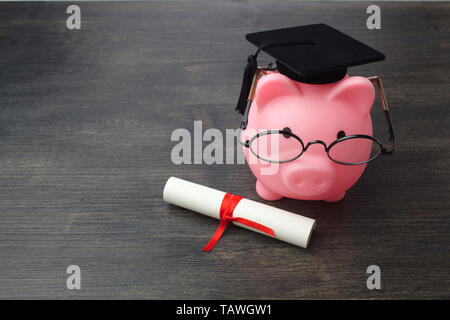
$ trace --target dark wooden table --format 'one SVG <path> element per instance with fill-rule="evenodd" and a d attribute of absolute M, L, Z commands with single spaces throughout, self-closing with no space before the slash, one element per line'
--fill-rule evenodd
<path fill-rule="evenodd" d="M 449 253 L 450 165 L 449 95 L 450 3 L 379 3 L 382 13 L 382 30 L 366 29 L 367 3 L 226 2 L 220 3 L 191 2 L 81 3 L 82 30 L 68 31 L 65 24 L 67 3 L 0 3 L 0 298 L 184 298 L 188 299 L 245 298 L 450 298 Z M 284 199 L 271 205 L 317 219 L 318 225 L 307 250 L 231 226 L 211 254 L 200 251 L 218 226 L 218 221 L 162 202 L 162 189 L 167 178 L 173 175 L 259 201 L 254 188 L 255 179 L 246 165 L 174 165 L 171 161 L 171 132 L 177 128 L 193 129 L 193 120 L 203 120 L 203 128 L 235 128 L 241 119 L 234 109 L 246 56 L 255 50 L 245 41 L 244 34 L 253 31 L 320 22 L 328 23 L 386 53 L 387 61 L 352 69 L 352 74 L 381 76 L 386 87 L 398 140 L 396 154 L 371 163 L 360 180 L 339 203 L 307 202 Z M 66 289 L 66 267 L 72 264 L 81 266 L 82 290 Z M 373 263 L 381 267 L 382 290 L 368 290 L 366 268 Z M 373 111 L 376 127 L 385 128 L 378 104 Z"/>

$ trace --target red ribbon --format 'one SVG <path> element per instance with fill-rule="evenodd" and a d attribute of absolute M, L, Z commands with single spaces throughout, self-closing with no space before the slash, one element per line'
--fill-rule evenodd
<path fill-rule="evenodd" d="M 228 223 L 234 221 L 260 231 L 274 237 L 274 233 L 272 229 L 253 221 L 244 218 L 238 217 L 233 217 L 233 213 L 235 208 L 240 201 L 243 197 L 231 194 L 230 193 L 226 193 L 222 201 L 220 209 L 220 223 L 215 233 L 212 237 L 208 243 L 203 249 L 203 251 L 210 251 L 215 245 L 221 237 Z"/>

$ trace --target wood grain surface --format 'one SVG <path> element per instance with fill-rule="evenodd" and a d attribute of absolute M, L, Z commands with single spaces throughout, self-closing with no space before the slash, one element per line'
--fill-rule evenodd
<path fill-rule="evenodd" d="M 450 298 L 449 252 L 450 170 L 450 88 L 450 3 L 378 3 L 382 12 L 382 30 L 366 29 L 367 3 L 357 2 L 186 2 L 80 3 L 83 27 L 78 31 L 66 30 L 66 3 L 0 3 L 0 298 L 62 298 L 229 299 L 264 298 L 287 299 L 318 298 L 359 299 Z M 208 254 L 201 251 L 217 227 L 218 221 L 162 202 L 163 185 L 171 175 L 261 201 L 254 189 L 255 179 L 246 165 L 174 165 L 171 160 L 171 133 L 178 128 L 193 129 L 193 120 L 202 120 L 204 129 L 238 127 L 241 118 L 234 110 L 246 57 L 255 50 L 243 37 L 247 32 L 319 22 L 327 23 L 386 53 L 388 60 L 351 69 L 352 75 L 380 75 L 386 88 L 397 138 L 396 154 L 370 163 L 361 179 L 339 203 L 309 202 L 284 199 L 270 205 L 317 219 L 318 225 L 306 250 L 235 227 L 229 227 L 216 248 Z M 66 267 L 72 264 L 81 266 L 82 290 L 66 289 Z M 382 290 L 368 290 L 366 268 L 373 263 L 381 267 Z M 384 135 L 384 119 L 377 103 L 372 112 L 376 128 Z"/>

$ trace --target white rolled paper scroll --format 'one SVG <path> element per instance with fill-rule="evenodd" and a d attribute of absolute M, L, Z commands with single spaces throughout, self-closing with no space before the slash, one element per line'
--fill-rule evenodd
<path fill-rule="evenodd" d="M 274 238 L 300 247 L 307 248 L 312 231 L 315 226 L 315 220 L 267 205 L 243 198 L 237 205 L 233 212 L 233 217 L 241 217 L 258 223 L 272 229 L 274 233 Z M 220 208 L 224 197 L 226 193 L 221 191 L 174 177 L 170 177 L 167 181 L 163 193 L 163 199 L 167 202 L 208 216 L 213 218 L 220 219 Z M 265 233 L 233 221 L 235 225 L 263 234 Z"/>

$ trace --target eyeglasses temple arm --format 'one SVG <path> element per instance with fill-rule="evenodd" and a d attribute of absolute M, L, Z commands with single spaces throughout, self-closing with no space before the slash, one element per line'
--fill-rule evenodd
<path fill-rule="evenodd" d="M 253 76 L 252 82 L 246 106 L 240 127 L 243 130 L 245 130 L 247 126 L 248 122 L 248 116 L 251 104 L 253 100 L 255 91 L 256 90 L 256 86 L 259 79 L 262 68 L 258 67 Z"/>
<path fill-rule="evenodd" d="M 389 111 L 389 109 L 384 89 L 381 80 L 378 76 L 374 76 L 367 78 L 374 84 L 375 84 L 378 94 L 382 107 L 384 114 L 385 119 L 388 126 L 388 138 L 390 142 L 391 140 L 391 150 L 387 150 L 383 148 L 383 154 L 392 154 L 394 151 L 394 143 L 395 137 L 392 122 Z"/>
<path fill-rule="evenodd" d="M 247 102 L 240 127 L 241 130 L 245 130 L 247 126 L 248 122 L 248 116 L 250 108 L 251 105 L 255 94 L 256 88 L 258 81 L 260 78 L 262 71 L 272 71 L 276 70 L 276 68 L 273 63 L 269 63 L 267 66 L 263 67 L 257 67 L 257 68 L 253 76 L 252 83 Z"/>

